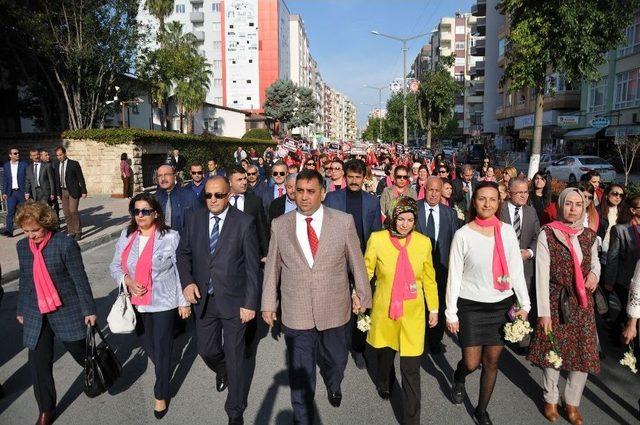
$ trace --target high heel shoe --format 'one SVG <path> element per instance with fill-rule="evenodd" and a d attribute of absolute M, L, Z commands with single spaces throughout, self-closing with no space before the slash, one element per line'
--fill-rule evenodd
<path fill-rule="evenodd" d="M 164 409 L 160 411 L 154 409 L 154 414 L 155 418 L 159 420 L 161 419 L 167 414 L 169 405 L 169 400 L 166 400 L 166 405 Z"/>

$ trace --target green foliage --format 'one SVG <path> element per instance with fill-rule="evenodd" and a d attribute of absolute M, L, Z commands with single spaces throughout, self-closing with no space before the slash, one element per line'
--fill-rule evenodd
<path fill-rule="evenodd" d="M 299 87 L 289 80 L 278 80 L 266 89 L 265 98 L 264 111 L 267 116 L 274 120 L 284 124 L 289 124 L 293 127 L 305 126 L 315 121 L 315 111 L 317 104 L 310 89 Z"/>
<path fill-rule="evenodd" d="M 255 128 L 257 129 L 251 129 L 246 132 L 242 137 L 243 141 L 245 139 L 250 139 L 265 140 L 270 141 L 272 140 L 271 136 L 271 132 L 267 129 Z"/>
<path fill-rule="evenodd" d="M 398 93 L 391 96 L 387 102 L 387 115 L 385 121 L 385 125 L 383 133 L 386 141 L 394 141 L 403 140 L 403 97 L 402 93 Z M 409 138 L 419 129 L 416 95 L 409 92 L 407 95 L 407 125 Z"/>
<path fill-rule="evenodd" d="M 154 17 L 159 20 L 159 27 L 161 30 L 164 29 L 164 19 L 171 14 L 174 8 L 174 0 L 145 0 L 145 7 L 149 12 Z"/>

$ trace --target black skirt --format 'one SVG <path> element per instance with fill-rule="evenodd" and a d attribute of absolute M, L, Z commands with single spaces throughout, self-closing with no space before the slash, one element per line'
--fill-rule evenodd
<path fill-rule="evenodd" d="M 494 303 L 485 303 L 459 298 L 457 305 L 458 309 L 459 327 L 458 337 L 461 347 L 465 347 L 489 345 L 504 345 L 503 337 L 504 335 L 503 327 L 509 320 L 507 313 L 514 303 L 514 297 L 509 297 L 504 300 Z"/>

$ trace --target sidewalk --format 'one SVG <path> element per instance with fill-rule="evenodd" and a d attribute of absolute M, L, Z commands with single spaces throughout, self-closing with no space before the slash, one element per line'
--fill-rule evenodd
<path fill-rule="evenodd" d="M 83 231 L 83 236 L 79 244 L 83 251 L 98 246 L 118 237 L 121 231 L 129 220 L 128 207 L 129 199 L 117 199 L 106 196 L 91 196 L 80 200 L 80 214 Z M 25 236 L 17 228 L 12 239 L 0 235 L 0 260 L 2 268 L 2 282 L 6 283 L 17 278 L 19 274 L 16 247 L 17 242 Z M 63 231 L 66 227 L 64 221 L 62 208 L 60 212 Z M 2 227 L 4 227 L 4 217 L 3 222 Z"/>

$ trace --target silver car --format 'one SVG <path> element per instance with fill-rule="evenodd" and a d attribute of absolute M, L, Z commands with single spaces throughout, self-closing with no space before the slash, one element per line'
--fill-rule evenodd
<path fill-rule="evenodd" d="M 583 175 L 592 170 L 597 170 L 599 173 L 603 182 L 613 182 L 616 177 L 616 171 L 612 165 L 602 158 L 595 156 L 584 156 L 566 156 L 554 162 L 546 168 L 547 174 L 558 180 L 574 183 L 581 180 Z"/>

